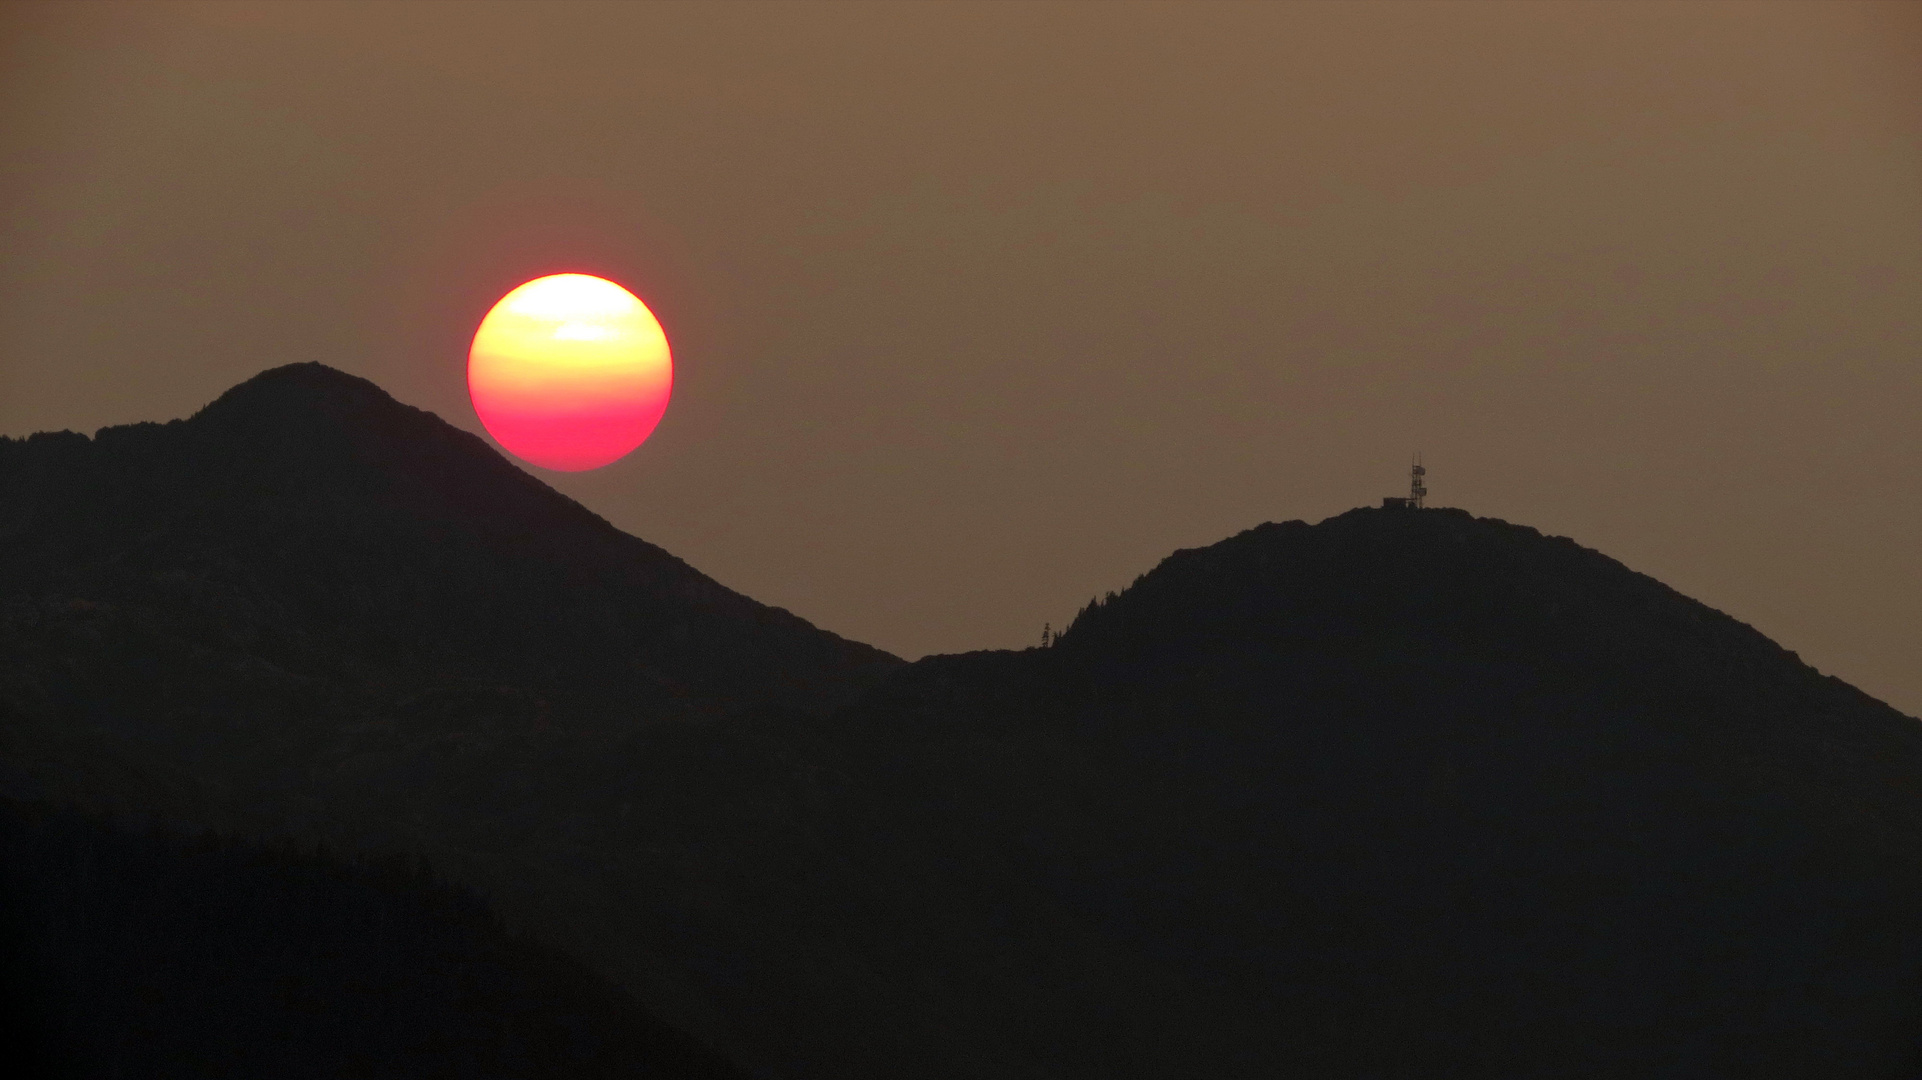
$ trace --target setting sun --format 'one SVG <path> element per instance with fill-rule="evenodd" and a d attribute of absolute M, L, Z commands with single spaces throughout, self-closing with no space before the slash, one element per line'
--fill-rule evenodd
<path fill-rule="evenodd" d="M 584 274 L 559 274 L 532 280 L 509 292 L 490 310 L 475 335 L 469 357 L 468 382 L 473 405 L 486 430 L 510 452 L 531 464 L 562 471 L 582 471 L 607 465 L 633 450 L 652 433 L 664 412 L 672 389 L 672 362 L 665 334 L 650 310 L 628 290 L 606 279 Z"/>

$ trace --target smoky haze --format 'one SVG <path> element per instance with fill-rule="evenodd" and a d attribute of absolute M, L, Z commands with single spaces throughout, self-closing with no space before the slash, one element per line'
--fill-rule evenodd
<path fill-rule="evenodd" d="M 651 304 L 676 348 L 676 397 L 652 440 L 605 471 L 541 478 L 745 594 L 903 655 L 1026 644 L 1178 547 L 1200 545 L 1266 520 L 1317 519 L 1404 489 L 1412 450 L 1429 464 L 1431 500 L 1569 535 L 1732 614 L 1908 713 L 1922 712 L 1922 508 L 1911 473 L 1922 460 L 1922 43 L 1913 9 L 1896 4 L 538 5 L 11 5 L 0 44 L 0 434 L 182 417 L 261 368 L 311 359 L 351 371 L 477 432 L 462 380 L 468 338 L 499 295 L 539 274 L 580 270 L 619 279 Z"/>

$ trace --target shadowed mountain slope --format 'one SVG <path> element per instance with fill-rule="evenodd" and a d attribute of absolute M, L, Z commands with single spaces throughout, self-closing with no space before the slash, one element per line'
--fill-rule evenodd
<path fill-rule="evenodd" d="M 103 429 L 93 441 L 67 432 L 0 444 L 0 595 L 81 598 L 160 613 L 165 627 L 193 640 L 237 644 L 282 667 L 401 687 L 456 678 L 508 679 L 571 696 L 617 700 L 627 709 L 698 711 L 769 702 L 811 708 L 834 702 L 898 660 L 729 591 L 654 546 L 625 534 L 516 468 L 478 438 L 395 401 L 370 382 L 313 363 L 272 369 L 233 389 L 189 420 Z"/>
<path fill-rule="evenodd" d="M 1076 1040 L 1077 1064 L 1039 1040 L 1030 1050 L 1065 1075 L 1356 1076 L 1909 1076 L 1922 1062 L 1922 936 L 1911 916 L 1922 895 L 1922 727 L 1801 662 L 1751 629 L 1575 543 L 1459 512 L 1363 510 L 1317 524 L 1266 525 L 1211 547 L 1178 553 L 1119 595 L 1089 606 L 1052 650 L 933 658 L 907 668 L 835 719 L 848 773 L 872 787 L 849 800 L 845 834 L 863 836 L 905 894 L 942 898 L 944 937 L 926 949 L 954 971 L 995 972 L 981 993 L 1057 1011 L 1052 1031 L 1104 1032 Z M 993 940 L 996 962 L 969 959 Z"/>
<path fill-rule="evenodd" d="M 271 370 L 235 388 L 189 420 L 0 441 L 0 791 L 115 815 L 384 853 L 418 852 L 485 893 L 512 922 L 564 943 L 711 1040 L 720 1030 L 701 988 L 681 982 L 652 945 L 675 930 L 631 903 L 633 889 L 673 891 L 697 906 L 704 896 L 653 865 L 621 851 L 614 833 L 637 804 L 654 809 L 652 825 L 681 838 L 755 817 L 704 789 L 703 734 L 727 716 L 791 716 L 832 707 L 901 662 L 727 590 L 656 547 L 626 535 L 513 466 L 479 439 L 393 400 L 369 382 L 308 363 Z M 636 755 L 676 773 L 662 791 L 644 789 L 630 766 Z"/>
<path fill-rule="evenodd" d="M 1922 1068 L 1922 740 L 1915 721 L 1810 668 L 1751 629 L 1573 542 L 1455 511 L 1360 510 L 1317 524 L 1273 524 L 1176 556 L 1080 616 L 1055 648 L 935 657 L 905 666 L 726 592 L 549 491 L 466 436 L 323 368 L 272 371 L 184 423 L 0 445 L 0 782 L 95 809 L 422 854 L 754 1071 L 770 1079 L 1578 1076 L 1899 1078 Z"/>

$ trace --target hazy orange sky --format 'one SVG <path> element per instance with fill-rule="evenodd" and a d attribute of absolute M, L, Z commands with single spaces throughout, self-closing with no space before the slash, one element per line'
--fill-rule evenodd
<path fill-rule="evenodd" d="M 477 433 L 462 374 L 475 324 L 508 288 L 542 274 L 578 270 L 620 280 L 655 310 L 675 347 L 675 400 L 651 441 L 608 470 L 542 478 L 748 595 L 905 655 L 1031 643 L 1093 594 L 1122 587 L 1175 547 L 1202 545 L 1265 520 L 1316 519 L 1403 489 L 1409 452 L 1425 454 L 1433 501 L 1570 535 L 1756 626 L 1814 663 L 1913 713 L 1922 712 L 1922 42 L 1915 5 L 1842 3 L 824 4 L 355 4 L 13 4 L 0 17 L 0 434 L 181 417 L 263 367 L 314 359 L 357 373 Z"/>

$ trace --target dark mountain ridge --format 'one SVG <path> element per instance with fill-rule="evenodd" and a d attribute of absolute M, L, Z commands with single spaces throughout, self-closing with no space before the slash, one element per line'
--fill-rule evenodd
<path fill-rule="evenodd" d="M 1661 650 L 1753 655 L 1759 664 L 1790 656 L 1754 630 L 1568 539 L 1442 507 L 1413 513 L 1399 508 L 1360 508 L 1312 526 L 1300 521 L 1263 525 L 1208 547 L 1176 552 L 1110 603 L 1092 602 L 1063 639 L 1073 649 L 1161 655 L 1207 650 L 1219 641 L 1255 639 L 1327 642 L 1436 633 L 1510 641 L 1526 647 L 1572 649 L 1644 644 Z"/>
<path fill-rule="evenodd" d="M 881 838 L 896 874 L 945 899 L 956 964 L 977 938 L 1009 933 L 980 917 L 1019 895 L 1032 930 L 1005 954 L 1043 956 L 1076 933 L 1157 973 L 1132 989 L 1110 969 L 1065 995 L 1160 1023 L 1153 1035 L 1104 1039 L 1102 1064 L 1118 1075 L 1583 1075 L 1905 1076 L 1922 1064 L 1922 939 L 1906 914 L 1922 896 L 1922 733 L 1915 721 L 1810 668 L 1752 629 L 1569 541 L 1455 511 L 1358 510 L 1318 524 L 1265 525 L 1208 548 L 1177 553 L 1120 594 L 1089 606 L 1051 650 L 932 658 L 905 669 L 839 715 L 850 773 L 876 784 L 852 833 Z"/>
<path fill-rule="evenodd" d="M 610 881 L 598 849 L 636 803 L 658 806 L 660 828 L 676 828 L 683 814 L 725 829 L 729 814 L 676 795 L 639 791 L 626 765 L 642 743 L 650 763 L 680 762 L 679 796 L 698 792 L 703 732 L 727 717 L 786 716 L 829 708 L 901 662 L 727 590 L 656 547 L 621 532 L 512 465 L 479 439 L 393 400 L 371 383 L 312 363 L 265 371 L 187 420 L 0 440 L 0 792 L 71 803 L 115 818 L 330 843 L 348 851 L 423 853 L 487 895 L 508 918 L 595 958 L 673 1017 L 715 1034 L 699 989 L 681 984 L 646 941 L 663 930 L 638 916 L 610 935 L 626 887 L 661 887 L 638 870 Z"/>
<path fill-rule="evenodd" d="M 92 441 L 68 432 L 0 443 L 0 595 L 80 598 L 168 614 L 169 627 L 210 643 L 239 643 L 262 658 L 319 675 L 346 663 L 357 680 L 385 679 L 402 688 L 463 677 L 539 684 L 551 691 L 666 712 L 772 703 L 816 709 L 841 699 L 898 660 L 729 591 L 658 548 L 625 534 L 507 462 L 477 437 L 393 400 L 373 384 L 315 363 L 272 369 L 236 387 L 188 420 L 102 429 Z"/>
<path fill-rule="evenodd" d="M 1318 524 L 1271 524 L 1174 557 L 1079 616 L 1054 648 L 935 657 L 904 666 L 737 598 L 556 496 L 473 440 L 335 373 L 306 368 L 272 372 L 178 426 L 0 444 L 0 761 L 48 796 L 103 808 L 422 852 L 765 1077 L 1908 1076 L 1922 1066 L 1922 741 L 1915 721 L 1810 668 L 1751 629 L 1571 541 L 1452 510 L 1358 510 Z M 524 627 L 594 626 L 600 637 L 546 652 Z"/>

